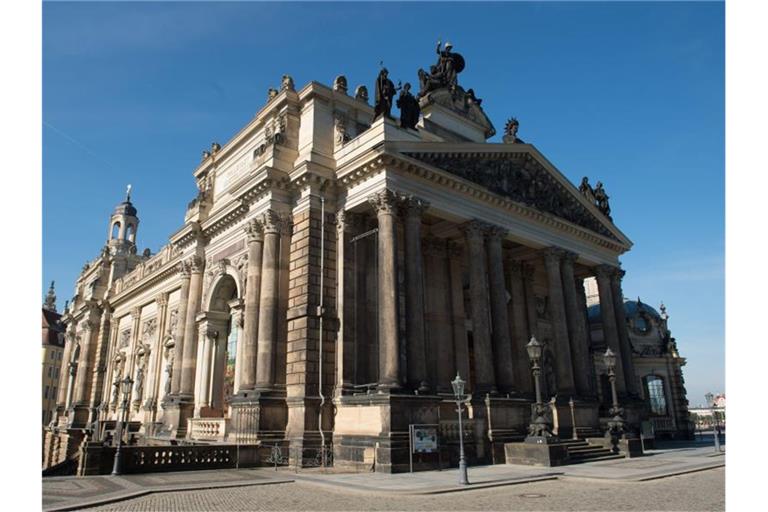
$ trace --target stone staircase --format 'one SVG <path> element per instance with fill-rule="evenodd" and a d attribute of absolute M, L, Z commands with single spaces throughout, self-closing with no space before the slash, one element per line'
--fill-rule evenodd
<path fill-rule="evenodd" d="M 604 460 L 620 459 L 624 458 L 624 455 L 614 453 L 609 449 L 602 446 L 593 445 L 582 439 L 576 440 L 564 440 L 560 443 L 567 447 L 569 458 L 568 464 L 574 464 Z"/>

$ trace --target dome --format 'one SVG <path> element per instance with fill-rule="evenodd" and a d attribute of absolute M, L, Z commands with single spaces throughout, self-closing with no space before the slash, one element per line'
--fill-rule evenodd
<path fill-rule="evenodd" d="M 134 218 L 137 214 L 137 211 L 130 201 L 123 201 L 116 206 L 113 215 L 133 216 Z"/>
<path fill-rule="evenodd" d="M 624 300 L 624 307 L 626 318 L 632 318 L 636 316 L 641 312 L 644 312 L 652 317 L 661 321 L 661 315 L 651 306 L 642 302 L 639 300 Z M 591 322 L 596 322 L 601 321 L 600 304 L 596 304 L 587 308 L 588 320 Z"/>

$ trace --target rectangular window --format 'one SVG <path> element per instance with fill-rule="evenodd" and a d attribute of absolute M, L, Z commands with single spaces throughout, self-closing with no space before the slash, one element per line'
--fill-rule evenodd
<path fill-rule="evenodd" d="M 51 366 L 49 366 L 48 369 L 48 377 L 51 378 L 52 376 L 52 371 L 53 367 Z"/>
<path fill-rule="evenodd" d="M 57 392 L 57 388 L 58 387 L 54 386 L 52 392 L 52 398 L 56 398 Z"/>
<path fill-rule="evenodd" d="M 49 393 L 49 386 L 46 386 L 45 389 L 44 394 L 44 398 L 47 399 L 48 399 Z"/>

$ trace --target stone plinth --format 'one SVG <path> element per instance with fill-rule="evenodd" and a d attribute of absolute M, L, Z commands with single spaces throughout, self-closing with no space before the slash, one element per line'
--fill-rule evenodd
<path fill-rule="evenodd" d="M 491 459 L 493 463 L 505 463 L 505 444 L 524 440 L 530 420 L 531 401 L 521 398 L 488 397 L 484 398 L 488 416 L 486 419 L 488 427 L 487 435 L 490 442 Z"/>
<path fill-rule="evenodd" d="M 241 391 L 230 399 L 231 414 L 228 441 L 246 444 L 261 442 L 268 443 L 284 440 L 288 414 L 285 397 L 277 393 L 250 391 Z"/>
<path fill-rule="evenodd" d="M 337 412 L 333 436 L 334 442 L 334 466 L 339 467 L 355 468 L 369 463 L 379 472 L 392 473 L 409 471 L 409 424 L 438 424 L 440 398 L 435 396 L 423 396 L 377 393 L 377 394 L 353 396 L 342 396 L 336 399 Z M 414 457 L 414 470 L 439 469 L 439 459 L 436 453 L 421 456 L 418 461 Z"/>
<path fill-rule="evenodd" d="M 536 438 L 529 437 L 523 442 L 505 444 L 504 448 L 507 464 L 518 464 L 550 467 L 564 465 L 568 463 L 568 449 L 555 438 L 536 437 Z"/>
<path fill-rule="evenodd" d="M 171 396 L 167 398 L 163 404 L 164 410 L 162 430 L 158 433 L 158 437 L 168 437 L 174 439 L 185 438 L 187 429 L 187 420 L 193 416 L 194 401 L 192 396 Z"/>

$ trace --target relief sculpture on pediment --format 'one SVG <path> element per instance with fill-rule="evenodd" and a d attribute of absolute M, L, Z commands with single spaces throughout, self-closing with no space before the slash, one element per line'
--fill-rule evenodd
<path fill-rule="evenodd" d="M 472 156 L 453 153 L 405 153 L 409 156 L 473 182 L 486 188 L 490 191 L 539 210 L 559 217 L 607 237 L 617 240 L 615 236 L 572 194 L 545 169 L 532 160 L 526 161 L 510 158 L 505 155 Z"/>

